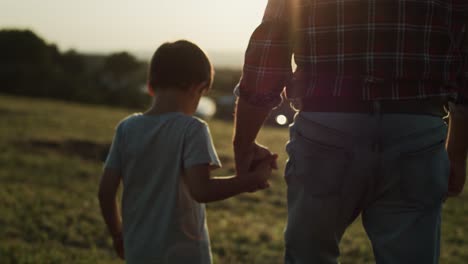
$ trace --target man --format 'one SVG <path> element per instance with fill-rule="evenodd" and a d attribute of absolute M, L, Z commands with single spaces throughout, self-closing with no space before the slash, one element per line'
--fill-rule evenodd
<path fill-rule="evenodd" d="M 262 23 L 253 33 L 246 54 L 242 78 L 236 90 L 239 96 L 236 112 L 234 147 L 237 171 L 249 170 L 252 162 L 270 152 L 267 148 L 257 144 L 255 138 L 270 110 L 280 103 L 283 90 L 298 112 L 290 131 L 290 139 L 286 148 L 289 155 L 285 176 L 288 187 L 288 219 L 285 235 L 285 263 L 336 263 L 339 256 L 339 242 L 346 228 L 361 214 L 364 227 L 371 241 L 377 263 L 438 263 L 440 242 L 440 221 L 442 202 L 449 196 L 456 196 L 462 192 L 466 177 L 466 161 L 468 146 L 468 87 L 466 82 L 467 56 L 468 3 L 464 0 L 418 1 L 403 0 L 383 1 L 365 1 L 269 0 Z M 442 118 L 445 114 L 443 105 L 449 105 L 450 123 L 448 130 Z M 291 70 L 291 54 L 297 65 L 295 72 Z"/>

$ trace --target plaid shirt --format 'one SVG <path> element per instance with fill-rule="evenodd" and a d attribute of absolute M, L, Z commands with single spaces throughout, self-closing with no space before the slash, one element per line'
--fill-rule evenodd
<path fill-rule="evenodd" d="M 389 100 L 420 99 L 437 96 L 468 96 L 467 75 L 468 70 L 467 61 L 468 0 L 292 0 L 269 0 L 262 23 L 253 33 L 246 52 L 243 73 L 239 86 L 240 97 L 255 105 L 272 107 L 281 103 L 281 94 L 285 87 L 288 98 L 319 97 L 326 100 L 335 97 L 343 97 L 352 100 Z M 293 74 L 291 63 L 292 53 L 297 67 Z"/>

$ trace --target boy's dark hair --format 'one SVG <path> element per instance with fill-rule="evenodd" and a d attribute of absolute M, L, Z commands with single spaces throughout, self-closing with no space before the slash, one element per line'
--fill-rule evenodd
<path fill-rule="evenodd" d="M 192 85 L 201 84 L 199 83 L 207 82 L 207 87 L 211 87 L 212 81 L 212 66 L 206 54 L 195 44 L 185 40 L 181 40 L 171 43 L 165 43 L 156 50 L 151 60 L 149 71 L 149 84 L 154 90 L 172 88 L 186 89 Z"/>

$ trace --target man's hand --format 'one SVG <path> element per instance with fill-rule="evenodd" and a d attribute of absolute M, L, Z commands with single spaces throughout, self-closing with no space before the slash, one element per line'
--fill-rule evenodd
<path fill-rule="evenodd" d="M 448 197 L 454 197 L 460 195 L 463 191 L 466 180 L 467 175 L 466 174 L 467 166 L 466 159 L 462 159 L 458 161 L 451 161 L 451 164 L 448 189 Z"/>
<path fill-rule="evenodd" d="M 452 197 L 457 196 L 462 193 L 466 180 L 468 145 L 468 107 L 464 106 L 461 106 L 450 103 L 449 106 L 450 111 L 449 120 L 449 130 L 447 139 L 446 148 L 449 158 L 451 167 L 450 171 L 448 193 L 448 197 Z"/>
<path fill-rule="evenodd" d="M 448 188 L 448 192 L 447 197 L 454 197 L 460 195 L 463 191 L 466 180 L 467 174 L 466 175 L 467 169 L 467 158 L 466 151 L 456 151 L 456 147 L 452 147 L 453 145 L 450 139 L 447 144 L 447 150 L 450 162 L 450 171 Z"/>
<path fill-rule="evenodd" d="M 123 242 L 123 238 L 121 234 L 114 236 L 113 237 L 113 245 L 116 252 L 120 259 L 125 260 L 124 247 Z"/>
<path fill-rule="evenodd" d="M 261 160 L 255 160 L 255 161 L 248 173 L 244 174 L 240 174 L 240 177 L 246 177 L 247 181 L 252 183 L 248 191 L 253 192 L 265 189 L 269 187 L 268 181 L 272 176 L 272 168 L 273 170 L 272 164 L 276 164 L 277 154 L 267 156 Z"/>
<path fill-rule="evenodd" d="M 274 154 L 265 146 L 260 145 L 255 143 L 247 148 L 241 149 L 235 147 L 234 154 L 235 154 L 236 170 L 239 173 L 245 173 L 251 171 L 263 160 L 268 157 Z M 272 162 L 271 166 L 274 170 L 278 168 L 275 158 Z"/>
<path fill-rule="evenodd" d="M 236 170 L 238 175 L 246 174 L 246 173 L 254 171 L 264 160 L 274 157 L 273 159 L 270 159 L 270 168 L 275 170 L 278 168 L 276 158 L 277 160 L 277 155 L 270 152 L 268 148 L 264 146 L 254 143 L 253 145 L 247 148 L 243 149 L 235 149 L 235 154 Z M 262 182 L 259 182 L 257 186 L 253 186 L 252 190 L 249 191 L 252 192 L 259 190 L 269 188 L 269 184 L 266 180 Z"/>
<path fill-rule="evenodd" d="M 237 175 L 242 175 L 252 170 L 259 161 L 273 154 L 266 147 L 256 144 L 255 140 L 260 129 L 272 109 L 269 107 L 259 107 L 251 104 L 241 98 L 239 98 L 236 105 L 234 130 L 233 143 Z M 268 184 L 266 183 L 257 187 L 258 189 L 267 188 Z M 276 160 L 272 162 L 271 167 L 275 169 L 277 168 Z"/>
<path fill-rule="evenodd" d="M 266 147 L 255 143 L 257 135 L 265 120 L 271 111 L 271 107 L 259 107 L 251 104 L 241 98 L 239 98 L 236 105 L 233 143 L 236 166 L 237 173 L 244 173 L 250 170 L 255 161 L 261 160 L 272 154 Z M 276 161 L 273 167 L 277 168 Z"/>

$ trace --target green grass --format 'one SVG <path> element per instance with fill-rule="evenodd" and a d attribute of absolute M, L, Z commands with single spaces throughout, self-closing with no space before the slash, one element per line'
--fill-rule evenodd
<path fill-rule="evenodd" d="M 113 252 L 110 239 L 100 216 L 96 194 L 99 177 L 102 170 L 102 157 L 113 135 L 113 130 L 118 121 L 130 113 L 128 110 L 74 104 L 62 102 L 0 96 L 0 263 L 120 263 Z M 283 247 L 283 231 L 286 218 L 285 184 L 281 176 L 285 161 L 284 145 L 288 137 L 286 129 L 264 128 L 261 133 L 259 141 L 278 153 L 281 167 L 274 180 L 272 188 L 266 191 L 253 194 L 246 194 L 221 202 L 208 204 L 208 220 L 215 263 L 282 263 Z M 468 263 L 468 243 L 466 239 L 468 232 L 468 191 L 459 198 L 450 200 L 445 205 L 443 217 L 442 250 L 441 263 Z M 358 219 L 349 229 L 341 242 L 342 263 L 373 263 L 372 249 Z M 216 173 L 220 175 L 232 174 L 233 164 L 231 141 L 232 125 L 228 122 L 212 120 L 210 126 L 216 146 L 225 166 Z"/>

